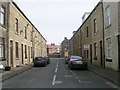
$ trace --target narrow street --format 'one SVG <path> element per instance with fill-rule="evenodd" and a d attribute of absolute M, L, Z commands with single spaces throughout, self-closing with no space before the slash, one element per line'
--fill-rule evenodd
<path fill-rule="evenodd" d="M 89 69 L 87 70 L 70 70 L 65 63 L 63 59 L 55 58 L 57 59 L 51 59 L 51 63 L 49 64 L 45 67 L 34 67 L 31 69 L 14 77 L 7 80 L 2 83 L 2 87 L 5 88 L 118 88 L 116 87 L 118 86 L 113 83 L 89 71 Z"/>

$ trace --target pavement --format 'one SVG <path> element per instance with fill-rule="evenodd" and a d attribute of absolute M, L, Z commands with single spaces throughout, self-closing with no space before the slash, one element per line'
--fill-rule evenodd
<path fill-rule="evenodd" d="M 107 69 L 99 66 L 97 65 L 92 64 L 88 64 L 88 68 L 91 72 L 95 73 L 100 76 L 105 78 L 106 79 L 107 79 L 116 84 L 120 87 L 120 72 L 111 70 L 112 69 Z"/>
<path fill-rule="evenodd" d="M 2 79 L 0 79 L 0 81 L 4 81 L 19 74 L 28 70 L 32 68 L 34 66 L 31 64 L 27 64 L 29 65 L 24 65 L 17 67 L 11 68 L 11 70 L 9 71 L 4 71 L 0 72 L 0 77 L 1 75 Z"/>

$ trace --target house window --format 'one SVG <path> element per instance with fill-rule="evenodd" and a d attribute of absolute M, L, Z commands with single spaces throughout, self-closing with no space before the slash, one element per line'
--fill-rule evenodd
<path fill-rule="evenodd" d="M 27 46 L 25 44 L 25 60 L 27 57 Z"/>
<path fill-rule="evenodd" d="M 24 38 L 27 39 L 27 27 L 25 25 L 24 30 Z"/>
<path fill-rule="evenodd" d="M 17 45 L 15 45 L 16 47 L 16 58 L 19 58 L 19 47 L 18 42 L 14 43 Z"/>
<path fill-rule="evenodd" d="M 31 30 L 31 42 L 33 42 L 33 32 Z"/>
<path fill-rule="evenodd" d="M 15 18 L 15 30 L 17 34 L 18 32 L 18 20 L 19 19 Z"/>
<path fill-rule="evenodd" d="M 88 39 L 89 36 L 88 25 L 86 28 L 86 36 Z"/>
<path fill-rule="evenodd" d="M 106 28 L 110 26 L 111 25 L 111 21 L 110 12 L 110 7 L 108 5 L 105 9 L 105 24 Z"/>
<path fill-rule="evenodd" d="M 94 33 L 98 32 L 97 31 L 97 26 L 96 17 L 93 22 L 94 24 Z"/>
<path fill-rule="evenodd" d="M 97 56 L 97 43 L 94 43 L 94 58 L 98 57 Z"/>
<path fill-rule="evenodd" d="M 111 38 L 107 38 L 106 40 L 107 46 L 107 58 L 111 59 Z"/>
<path fill-rule="evenodd" d="M 5 39 L 4 38 L 0 38 L 0 60 L 4 59 L 5 57 Z"/>
<path fill-rule="evenodd" d="M 1 25 L 5 25 L 5 8 L 2 6 L 0 9 L 0 23 Z"/>

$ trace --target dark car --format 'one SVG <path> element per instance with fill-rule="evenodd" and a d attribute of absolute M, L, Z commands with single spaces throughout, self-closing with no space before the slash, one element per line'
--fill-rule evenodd
<path fill-rule="evenodd" d="M 50 58 L 47 56 L 44 57 L 48 65 L 49 63 L 50 65 Z"/>
<path fill-rule="evenodd" d="M 34 66 L 34 67 L 39 66 L 44 66 L 44 68 L 47 64 L 47 63 L 44 57 L 37 57 L 33 60 Z"/>
<path fill-rule="evenodd" d="M 71 69 L 88 69 L 87 66 L 87 59 L 86 61 L 83 57 L 77 56 L 71 56 L 69 61 L 68 62 L 68 67 Z"/>

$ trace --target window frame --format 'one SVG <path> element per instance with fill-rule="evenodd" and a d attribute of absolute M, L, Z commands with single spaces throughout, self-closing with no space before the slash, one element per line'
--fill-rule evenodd
<path fill-rule="evenodd" d="M 19 43 L 17 42 L 15 42 L 15 48 L 16 52 L 15 50 L 16 55 L 16 59 L 19 59 Z"/>
<path fill-rule="evenodd" d="M 24 26 L 24 38 L 27 39 L 27 26 Z"/>
<path fill-rule="evenodd" d="M 111 26 L 111 17 L 110 10 L 110 6 L 108 5 L 105 9 L 105 28 L 107 28 Z"/>
<path fill-rule="evenodd" d="M 109 59 L 113 59 L 111 58 L 112 56 L 112 51 L 111 47 L 112 49 L 111 44 L 111 37 L 110 37 L 106 39 L 107 49 L 107 58 Z"/>
<path fill-rule="evenodd" d="M 6 20 L 5 22 L 6 16 L 6 9 L 3 5 L 1 6 L 0 7 L 0 24 L 1 26 L 5 26 Z M 3 8 L 3 12 L 2 10 Z M 2 20 L 3 20 L 3 21 L 2 22 Z"/>
<path fill-rule="evenodd" d="M 18 18 L 15 18 L 15 32 L 18 33 L 19 33 L 18 29 L 19 25 L 18 27 L 19 22 Z"/>
<path fill-rule="evenodd" d="M 88 39 L 89 35 L 89 29 L 87 25 L 86 30 L 86 36 Z"/>
<path fill-rule="evenodd" d="M 5 38 L 0 37 L 0 44 L 1 50 L 0 48 L 1 52 L 0 50 L 1 56 L 0 57 L 0 61 L 4 61 L 5 59 Z"/>
<path fill-rule="evenodd" d="M 95 17 L 93 21 L 94 30 L 94 34 L 97 33 L 97 19 Z"/>

